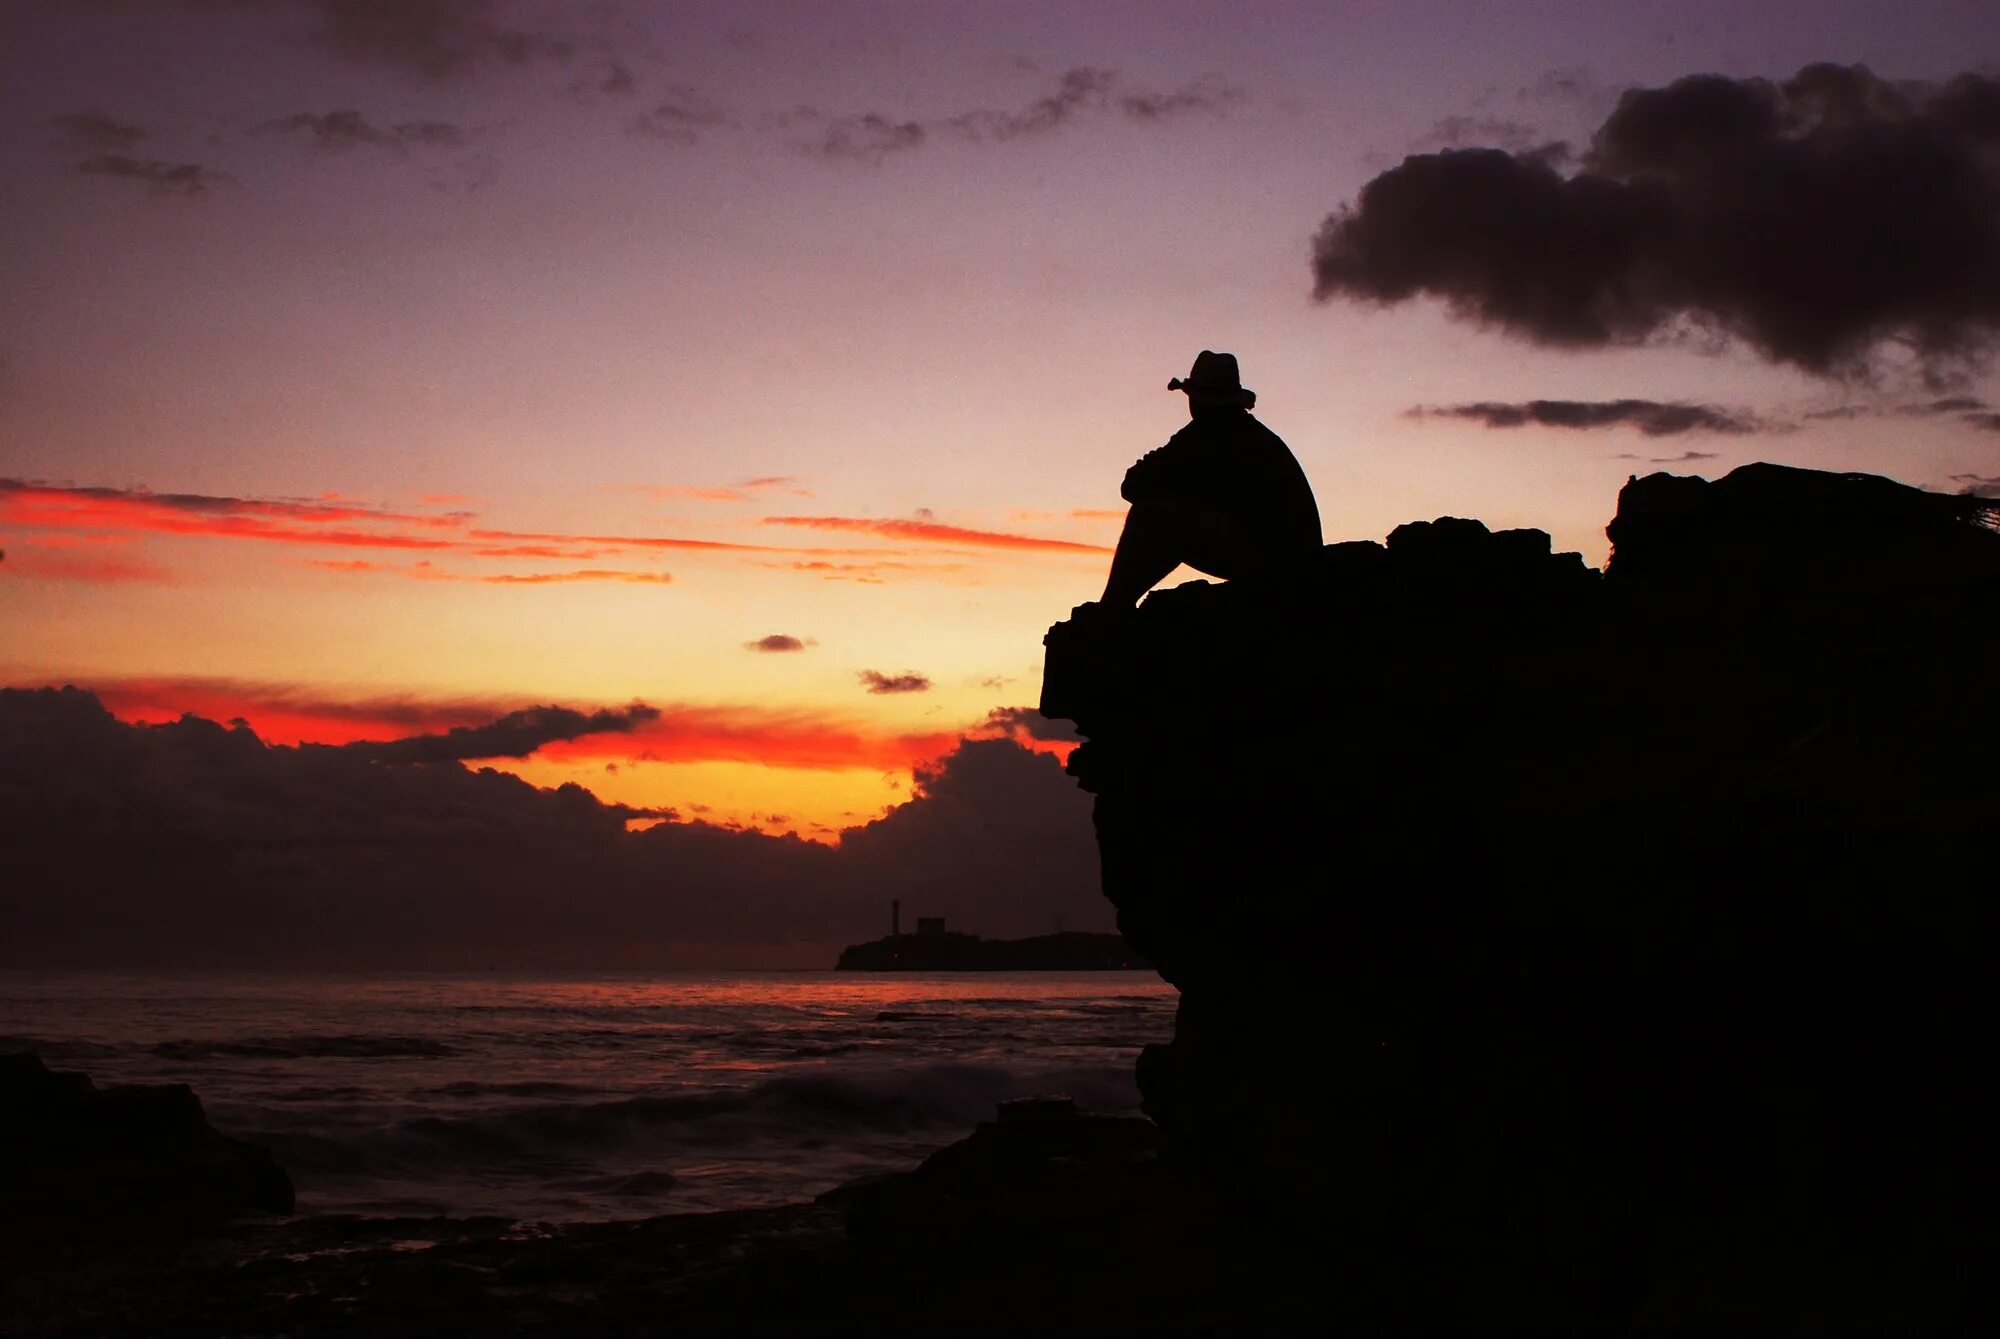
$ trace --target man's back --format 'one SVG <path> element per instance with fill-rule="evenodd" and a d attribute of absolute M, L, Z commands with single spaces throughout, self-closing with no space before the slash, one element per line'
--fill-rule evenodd
<path fill-rule="evenodd" d="M 1320 520 L 1312 490 L 1298 462 L 1282 439 L 1242 408 L 1217 406 L 1197 409 L 1190 422 L 1161 447 L 1142 458 L 1127 473 L 1120 493 L 1130 503 L 1176 497 L 1210 502 L 1255 528 L 1276 548 L 1305 551 L 1316 549 L 1322 544 Z"/>

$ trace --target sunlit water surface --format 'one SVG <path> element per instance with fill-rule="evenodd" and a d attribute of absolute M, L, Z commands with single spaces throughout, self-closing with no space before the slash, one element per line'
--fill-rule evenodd
<path fill-rule="evenodd" d="M 499 975 L 127 975 L 0 972 L 0 1050 L 35 1049 L 54 1067 L 86 1070 L 99 1082 L 190 1083 L 221 1130 L 268 1144 L 294 1177 L 302 1213 L 497 1214 L 540 1221 L 617 1218 L 796 1201 L 863 1174 L 905 1167 L 962 1135 L 1007 1097 L 1061 1092 L 1105 1113 L 1135 1108 L 1132 1066 L 1140 1045 L 1169 1037 L 1177 994 L 1151 973 L 866 974 L 820 973 L 541 977 Z"/>

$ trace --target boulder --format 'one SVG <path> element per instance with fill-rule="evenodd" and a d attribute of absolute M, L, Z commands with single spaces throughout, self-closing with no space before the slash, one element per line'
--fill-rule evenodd
<path fill-rule="evenodd" d="M 198 1097 L 185 1085 L 96 1086 L 86 1074 L 49 1070 L 36 1055 L 25 1053 L 0 1056 L 0 1237 L 23 1238 L 144 1234 L 196 1227 L 242 1213 L 290 1214 L 295 1197 L 289 1178 L 262 1147 L 221 1135 L 208 1124 Z"/>

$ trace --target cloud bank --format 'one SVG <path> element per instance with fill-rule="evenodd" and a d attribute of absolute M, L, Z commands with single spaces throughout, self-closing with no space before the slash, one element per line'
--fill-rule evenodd
<path fill-rule="evenodd" d="M 1968 74 L 1941 84 L 1884 80 L 1865 68 L 1819 64 L 1781 82 L 1704 74 L 1624 93 L 1572 176 L 1541 155 L 1488 148 L 1415 155 L 1368 182 L 1355 202 L 1326 217 L 1312 245 L 1313 296 L 1391 304 L 1422 296 L 1440 298 L 1455 315 L 1539 344 L 1576 348 L 1638 343 L 1696 329 L 1733 337 L 1766 359 L 1826 376 L 1864 375 L 1891 348 L 1904 349 L 1932 376 L 1946 376 L 1986 353 L 2000 325 L 2000 80 Z"/>
<path fill-rule="evenodd" d="M 454 726 L 441 733 L 411 735 L 388 741 L 358 741 L 342 746 L 345 750 L 381 762 L 426 763 L 496 758 L 524 758 L 551 743 L 604 733 L 628 734 L 663 715 L 659 710 L 641 703 L 622 709 L 604 709 L 589 713 L 553 705 L 539 706 L 510 712 L 492 721 L 474 726 Z"/>
<path fill-rule="evenodd" d="M 405 767 L 347 749 L 273 747 L 248 730 L 192 716 L 155 727 L 120 723 L 88 692 L 74 689 L 0 690 L 0 833 L 10 876 L 0 882 L 0 963 L 43 964 L 526 967 L 829 966 L 839 946 L 881 934 L 888 900 L 991 936 L 1111 927 L 1110 907 L 1100 895 L 1088 802 L 1053 761 L 1003 739 L 968 740 L 917 774 L 911 802 L 843 835 L 840 848 L 680 820 L 628 832 L 635 810 L 603 803 L 576 785 L 542 791 L 508 774 L 447 762 Z"/>
<path fill-rule="evenodd" d="M 405 121 L 386 127 L 374 125 L 359 111 L 348 109 L 323 113 L 303 112 L 265 122 L 258 127 L 258 133 L 303 136 L 317 147 L 331 150 L 370 147 L 402 151 L 412 146 L 459 147 L 468 142 L 470 132 L 456 123 L 428 120 Z"/>
<path fill-rule="evenodd" d="M 858 679 L 871 695 L 889 695 L 928 691 L 932 686 L 930 679 L 922 674 L 908 671 L 895 675 L 886 675 L 878 671 L 870 669 L 859 672 Z"/>
<path fill-rule="evenodd" d="M 917 149 L 941 139 L 977 144 L 1002 143 L 1050 134 L 1088 117 L 1118 117 L 1149 125 L 1192 115 L 1218 115 L 1245 100 L 1244 89 L 1211 75 L 1163 92 L 1129 86 L 1116 71 L 1077 66 L 1058 75 L 1054 88 L 1017 109 L 975 109 L 929 118 L 901 118 L 877 113 L 830 115 L 806 107 L 772 120 L 774 128 L 806 127 L 817 132 L 802 145 L 820 156 L 877 162 L 892 154 Z"/>
<path fill-rule="evenodd" d="M 1477 402 L 1452 406 L 1419 406 L 1407 412 L 1414 418 L 1454 418 L 1477 422 L 1488 428 L 1504 429 L 1533 425 L 1574 430 L 1631 427 L 1648 436 L 1667 436 L 1695 432 L 1744 434 L 1770 430 L 1768 426 L 1749 413 L 1710 405 L 1633 399 L 1605 401 L 1534 400 L 1523 402 Z"/>
<path fill-rule="evenodd" d="M 151 186 L 157 193 L 190 196 L 203 196 L 214 187 L 235 184 L 234 176 L 195 163 L 140 159 L 121 154 L 102 154 L 77 162 L 74 169 L 81 174 L 136 181 Z"/>

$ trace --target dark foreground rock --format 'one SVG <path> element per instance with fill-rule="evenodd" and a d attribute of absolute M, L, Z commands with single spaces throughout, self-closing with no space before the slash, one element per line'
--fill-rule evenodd
<path fill-rule="evenodd" d="M 1384 544 L 1333 544 L 1313 564 L 1261 580 L 1163 590 L 1129 615 L 1086 606 L 1049 633 L 1043 711 L 1079 725 L 1071 772 L 1093 793 L 1105 886 L 1125 937 L 1183 992 L 1174 1041 L 1147 1049 L 1138 1077 L 1175 1157 L 1318 1241 L 1331 1268 L 1372 1260 L 1354 1286 L 1400 1324 L 1467 1333 L 1959 1333 L 1969 1322 L 1971 1263 L 1992 1251 L 1991 1221 L 1971 1189 L 1993 1113 L 1983 1099 L 2000 792 L 1992 707 L 2000 672 L 2000 542 L 1991 505 L 1878 480 L 1757 465 L 1715 482 L 1658 475 L 1628 484 L 1609 532 L 1616 552 L 1601 576 L 1542 535 L 1449 518 L 1401 527 Z"/>
<path fill-rule="evenodd" d="M 1270 1235 L 1227 1210 L 1159 1157 L 1159 1133 L 1148 1120 L 1090 1117 L 1060 1101 L 1004 1107 L 1000 1118 L 911 1171 L 842 1188 L 812 1204 L 585 1225 L 528 1225 L 499 1220 L 312 1218 L 282 1222 L 235 1219 L 203 1234 L 113 1244 L 85 1258 L 27 1241 L 0 1274 L 0 1333 L 29 1336 L 362 1335 L 757 1335 L 789 1333 L 950 1336 L 1307 1333 L 1307 1318 L 1273 1309 L 1297 1304 L 1295 1289 L 1271 1286 L 1288 1258 L 1262 1249 Z"/>
<path fill-rule="evenodd" d="M 221 1135 L 208 1124 L 197 1096 L 185 1085 L 97 1087 L 86 1074 L 50 1070 L 33 1054 L 0 1055 L 0 1247 L 24 1240 L 99 1242 L 109 1238 L 171 1235 L 243 1213 L 289 1214 L 294 1208 L 293 1186 L 265 1149 Z"/>

